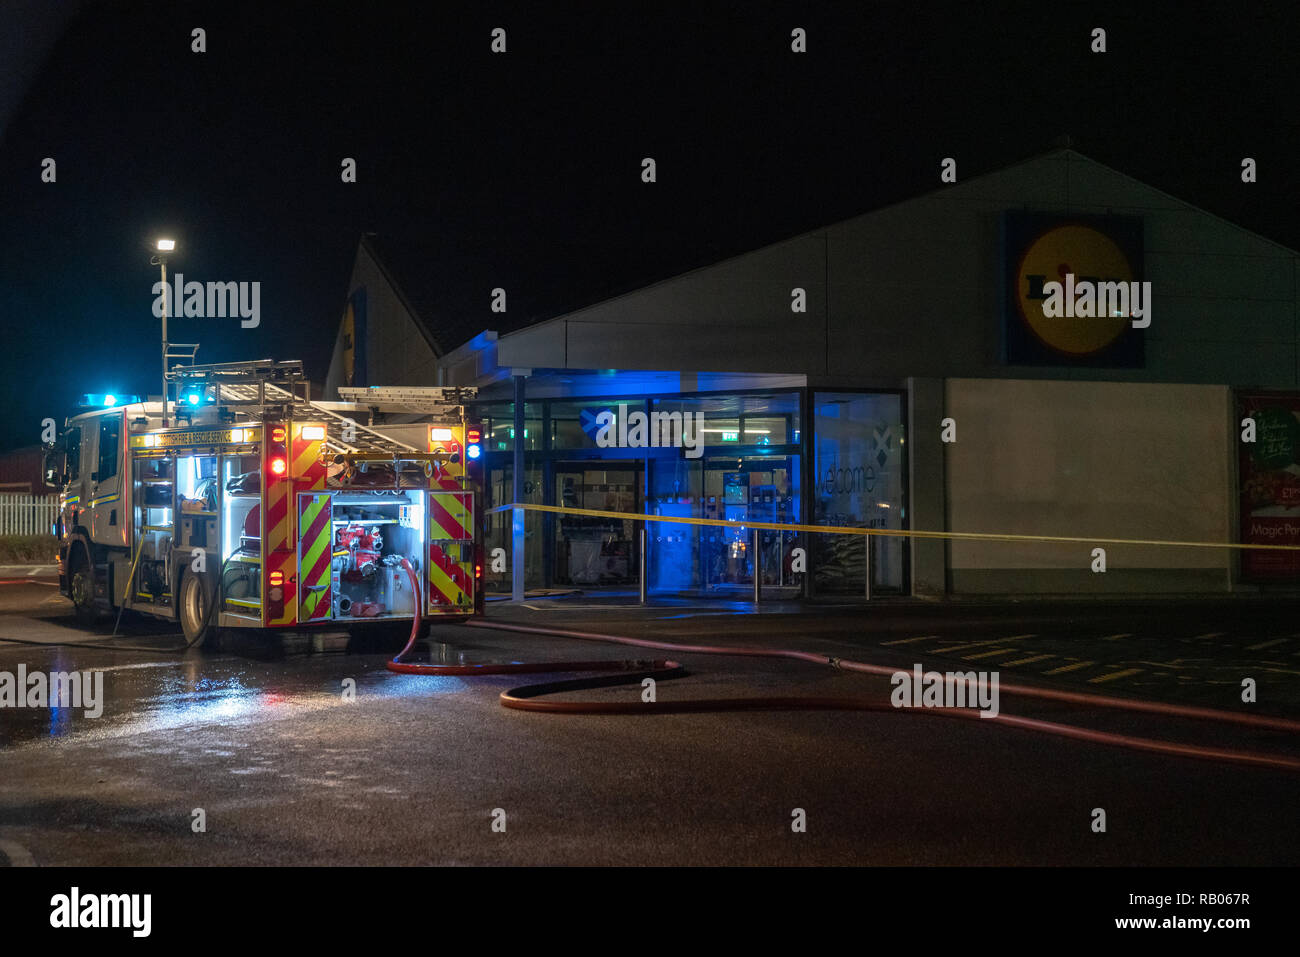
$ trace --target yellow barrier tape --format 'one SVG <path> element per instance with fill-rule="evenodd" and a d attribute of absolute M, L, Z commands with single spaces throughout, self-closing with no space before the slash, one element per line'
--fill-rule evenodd
<path fill-rule="evenodd" d="M 867 536 L 904 537 L 974 541 L 1077 543 L 1084 544 L 1167 546 L 1248 550 L 1269 550 L 1300 551 L 1300 545 L 1280 545 L 1128 539 L 1090 537 L 1024 535 L 1007 533 L 973 533 L 883 529 L 710 519 L 680 516 L 666 516 L 522 503 L 497 506 L 484 510 L 488 514 L 508 511 L 517 508 L 522 510 L 661 523 L 727 527 L 737 529 L 756 529 Z"/>

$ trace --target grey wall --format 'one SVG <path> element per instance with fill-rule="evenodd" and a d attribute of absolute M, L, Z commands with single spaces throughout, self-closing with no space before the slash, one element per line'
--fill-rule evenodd
<path fill-rule="evenodd" d="M 909 527 L 916 530 L 947 531 L 945 492 L 945 450 L 940 438 L 940 423 L 944 416 L 945 398 L 944 381 L 937 379 L 909 379 L 907 385 L 908 420 L 906 428 L 909 463 L 908 513 Z M 946 594 L 947 543 L 940 539 L 909 538 L 908 542 L 913 595 L 920 597 L 940 597 Z"/>
<path fill-rule="evenodd" d="M 1016 380 L 956 379 L 947 381 L 943 412 L 957 421 L 957 442 L 944 445 L 949 530 L 956 532 L 1202 542 L 1232 542 L 1235 498 L 1235 432 L 1229 426 L 1231 395 L 1227 387 Z M 956 541 L 949 543 L 951 586 L 954 593 L 1223 591 L 1230 588 L 1234 557 L 1228 549 L 1106 545 L 1107 572 L 1091 571 L 1093 543 L 999 543 Z"/>
<path fill-rule="evenodd" d="M 825 237 L 812 233 L 705 268 L 498 339 L 500 365 L 584 369 L 663 369 L 685 371 L 801 372 L 825 368 Z M 791 312 L 792 288 L 805 288 L 809 311 L 799 314 Z"/>
<path fill-rule="evenodd" d="M 1066 149 L 996 173 L 977 178 L 693 272 L 500 339 L 500 363 L 530 367 L 715 370 L 803 373 L 820 384 L 897 385 L 907 376 L 1042 378 L 1208 383 L 1284 388 L 1300 388 L 1297 288 L 1300 265 L 1295 254 Z M 1037 211 L 1137 215 L 1144 219 L 1145 278 L 1153 283 L 1154 319 L 1146 334 L 1146 369 L 1112 369 L 1008 367 L 999 363 L 1000 212 L 1011 208 Z M 792 314 L 789 295 L 796 285 L 807 291 L 808 312 Z"/>

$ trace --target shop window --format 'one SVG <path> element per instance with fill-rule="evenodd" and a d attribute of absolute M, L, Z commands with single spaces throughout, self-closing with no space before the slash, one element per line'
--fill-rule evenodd
<path fill-rule="evenodd" d="M 490 453 L 501 452 L 514 452 L 515 430 L 512 402 L 483 404 L 472 411 L 482 428 L 486 451 Z M 541 450 L 544 445 L 542 410 L 541 404 L 529 402 L 525 404 L 524 450 Z"/>
<path fill-rule="evenodd" d="M 905 438 L 903 429 L 901 396 L 894 394 L 816 393 L 814 403 L 815 463 L 814 524 L 861 528 L 905 529 L 906 525 L 904 489 Z M 826 594 L 865 595 L 867 587 L 868 549 L 870 553 L 871 592 L 903 592 L 905 539 L 897 536 L 813 535 L 812 567 L 816 592 Z"/>

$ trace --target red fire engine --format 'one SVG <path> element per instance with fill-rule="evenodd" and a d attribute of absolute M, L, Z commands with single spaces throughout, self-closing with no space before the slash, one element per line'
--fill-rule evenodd
<path fill-rule="evenodd" d="M 473 390 L 411 387 L 340 389 L 341 402 L 312 401 L 300 362 L 261 361 L 175 368 L 168 374 L 177 396 L 163 428 L 164 403 L 131 397 L 88 396 L 93 409 L 72 417 L 46 461 L 47 482 L 62 489 L 59 527 L 60 585 L 85 623 L 123 607 L 178 621 L 190 643 L 199 642 L 211 628 L 296 629 L 382 623 L 409 630 L 414 618 L 467 617 L 482 613 L 480 432 L 466 422 L 464 403 Z"/>

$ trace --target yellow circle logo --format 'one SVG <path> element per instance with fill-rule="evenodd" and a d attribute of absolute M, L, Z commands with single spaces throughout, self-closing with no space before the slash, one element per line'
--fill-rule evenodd
<path fill-rule="evenodd" d="M 1133 271 L 1127 257 L 1109 237 L 1093 228 L 1077 225 L 1068 225 L 1050 229 L 1030 243 L 1021 259 L 1017 272 L 1018 284 L 1017 297 L 1021 314 L 1034 335 L 1046 346 L 1067 355 L 1084 356 L 1105 349 L 1121 336 L 1132 320 L 1127 316 L 1066 316 L 1066 276 L 1072 274 L 1076 291 L 1083 282 L 1132 282 Z M 1054 317 L 1045 316 L 1043 285 L 1054 282 L 1061 284 L 1061 315 Z"/>

